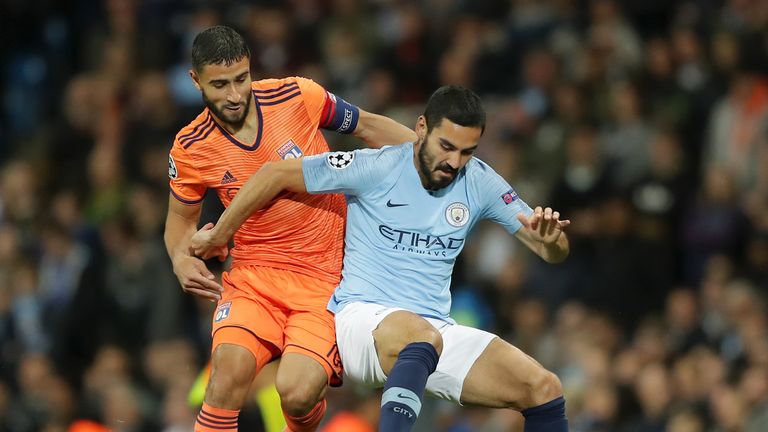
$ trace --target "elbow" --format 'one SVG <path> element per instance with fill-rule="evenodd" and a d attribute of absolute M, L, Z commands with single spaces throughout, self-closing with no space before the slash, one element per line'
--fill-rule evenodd
<path fill-rule="evenodd" d="M 270 190 L 276 195 L 282 191 L 297 192 L 303 192 L 302 188 L 298 185 L 296 178 L 301 172 L 301 164 L 300 159 L 291 159 L 284 161 L 273 161 L 265 163 L 260 170 L 264 181 L 268 183 Z"/>

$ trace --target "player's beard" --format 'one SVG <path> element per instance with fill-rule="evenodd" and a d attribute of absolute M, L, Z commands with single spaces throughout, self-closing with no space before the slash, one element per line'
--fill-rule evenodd
<path fill-rule="evenodd" d="M 232 119 L 231 115 L 225 113 L 226 106 L 229 105 L 225 102 L 220 109 L 203 93 L 202 94 L 203 99 L 206 106 L 219 120 L 236 130 L 242 127 L 249 112 L 252 93 L 249 91 L 244 102 L 240 103 L 243 107 L 238 117 Z"/>
<path fill-rule="evenodd" d="M 420 147 L 418 152 L 419 168 L 422 177 L 427 183 L 424 187 L 429 190 L 438 190 L 446 187 L 450 185 L 456 177 L 457 171 L 444 162 L 439 164 L 435 164 L 436 157 L 429 153 L 427 149 L 428 144 L 427 137 L 420 142 Z M 452 174 L 450 177 L 434 177 L 441 172 Z"/>

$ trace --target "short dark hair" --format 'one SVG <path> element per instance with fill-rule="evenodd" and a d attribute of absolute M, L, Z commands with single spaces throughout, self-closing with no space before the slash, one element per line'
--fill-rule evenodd
<path fill-rule="evenodd" d="M 193 42 L 191 57 L 193 67 L 196 71 L 200 71 L 204 65 L 223 63 L 228 66 L 245 58 L 250 58 L 250 51 L 243 37 L 236 31 L 230 27 L 218 25 L 207 29 L 197 34 Z"/>
<path fill-rule="evenodd" d="M 439 88 L 431 95 L 427 103 L 424 113 L 428 132 L 439 125 L 442 119 L 446 118 L 452 122 L 464 127 L 480 127 L 484 133 L 486 118 L 486 114 L 480 98 L 475 92 L 464 87 L 453 85 L 447 85 Z"/>

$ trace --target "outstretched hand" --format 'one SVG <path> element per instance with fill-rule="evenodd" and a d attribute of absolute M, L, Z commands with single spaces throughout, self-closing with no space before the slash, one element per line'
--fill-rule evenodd
<path fill-rule="evenodd" d="M 534 213 L 528 218 L 521 213 L 517 214 L 517 218 L 530 235 L 532 239 L 539 241 L 545 244 L 553 244 L 557 242 L 565 228 L 570 224 L 570 220 L 560 220 L 560 213 L 548 207 L 544 209 L 539 205 L 534 209 Z"/>
<path fill-rule="evenodd" d="M 210 222 L 206 224 L 192 236 L 190 243 L 190 253 L 195 256 L 206 260 L 216 256 L 220 261 L 224 261 L 227 257 L 229 253 L 227 244 L 227 240 L 221 241 L 214 236 L 214 224 Z"/>

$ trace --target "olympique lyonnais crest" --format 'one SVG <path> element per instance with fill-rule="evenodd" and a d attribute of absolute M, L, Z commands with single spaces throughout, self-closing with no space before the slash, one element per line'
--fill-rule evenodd
<path fill-rule="evenodd" d="M 284 160 L 290 159 L 294 159 L 303 156 L 303 153 L 299 146 L 291 139 L 276 150 L 280 158 Z"/>
<path fill-rule="evenodd" d="M 220 305 L 219 305 L 216 312 L 214 321 L 219 322 L 227 318 L 228 318 L 229 314 L 230 314 L 231 302 L 226 302 Z"/>
<path fill-rule="evenodd" d="M 349 166 L 352 162 L 354 158 L 354 152 L 335 152 L 327 155 L 327 161 L 330 167 L 334 169 L 343 169 Z"/>
<path fill-rule="evenodd" d="M 173 159 L 171 155 L 169 155 L 168 168 L 168 174 L 170 179 L 176 179 L 178 174 L 174 159 Z"/>
<path fill-rule="evenodd" d="M 464 204 L 459 202 L 455 202 L 450 205 L 446 210 L 446 219 L 451 226 L 458 227 L 464 226 L 468 222 L 470 214 L 468 207 Z"/>

